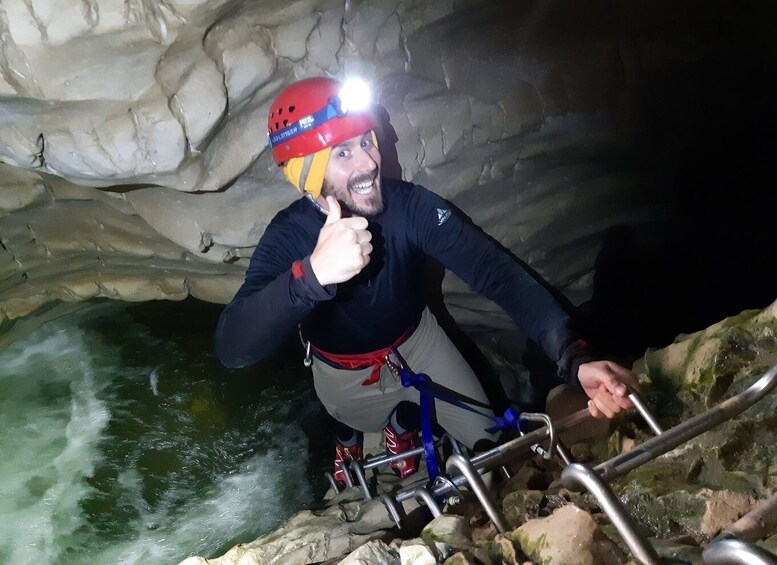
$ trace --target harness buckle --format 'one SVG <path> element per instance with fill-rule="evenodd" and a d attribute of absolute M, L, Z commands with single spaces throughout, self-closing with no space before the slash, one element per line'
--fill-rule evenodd
<path fill-rule="evenodd" d="M 406 362 L 400 354 L 395 346 L 391 345 L 389 348 L 390 353 L 385 358 L 385 362 L 393 376 L 397 379 L 401 379 L 401 370 L 409 370 Z"/>

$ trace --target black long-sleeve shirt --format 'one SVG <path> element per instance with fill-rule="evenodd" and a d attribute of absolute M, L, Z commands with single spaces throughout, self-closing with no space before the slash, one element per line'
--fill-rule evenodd
<path fill-rule="evenodd" d="M 423 266 L 427 256 L 435 258 L 481 294 L 494 301 L 505 310 L 528 337 L 538 343 L 549 357 L 559 364 L 561 377 L 576 383 L 576 368 L 589 353 L 579 345 L 568 314 L 545 288 L 534 279 L 516 260 L 476 227 L 464 220 L 448 201 L 422 187 L 405 182 L 383 179 L 384 212 L 368 220 L 373 246 L 370 263 L 359 275 L 344 283 L 322 287 L 313 274 L 309 260 L 327 216 L 309 199 L 301 198 L 277 214 L 263 235 L 251 259 L 244 283 L 222 314 L 217 328 L 216 343 L 218 356 L 227 367 L 242 367 L 255 363 L 272 352 L 302 322 L 304 336 L 323 351 L 342 354 L 364 353 L 383 348 L 393 342 L 418 320 L 425 305 L 422 289 Z M 292 262 L 303 259 L 304 276 L 296 279 L 291 272 Z"/>

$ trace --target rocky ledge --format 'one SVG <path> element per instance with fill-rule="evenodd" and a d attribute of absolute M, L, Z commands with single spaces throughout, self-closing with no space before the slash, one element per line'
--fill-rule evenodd
<path fill-rule="evenodd" d="M 443 515 L 427 523 L 424 507 L 407 507 L 408 520 L 402 532 L 396 528 L 379 500 L 363 501 L 356 486 L 337 495 L 322 511 L 302 511 L 277 530 L 247 544 L 237 545 L 220 558 L 190 557 L 180 565 L 246 565 L 271 564 L 298 565 L 318 563 L 406 565 L 437 564 L 610 564 L 637 563 L 594 497 L 566 490 L 559 482 L 560 465 L 527 456 L 513 464 L 513 477 L 493 487 L 510 530 L 498 534 L 475 499 L 465 492 L 464 499 L 445 507 Z M 632 471 L 611 485 L 641 531 L 663 557 L 677 563 L 701 563 L 701 550 L 711 539 L 776 491 L 777 471 L 775 415 L 777 411 L 777 396 L 771 394 L 737 417 Z M 745 311 L 691 335 L 681 335 L 671 345 L 659 350 L 650 350 L 634 365 L 643 383 L 643 396 L 665 431 L 748 387 L 777 361 L 777 301 L 762 311 Z M 653 435 L 637 414 L 630 413 L 612 423 L 608 434 L 593 440 L 574 440 L 570 447 L 576 461 L 596 463 L 629 450 Z M 772 551 L 777 550 L 777 536 L 762 524 L 748 535 Z"/>

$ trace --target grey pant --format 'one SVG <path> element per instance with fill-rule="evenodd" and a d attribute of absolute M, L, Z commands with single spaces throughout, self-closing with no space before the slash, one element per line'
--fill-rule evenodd
<path fill-rule="evenodd" d="M 361 384 L 370 376 L 371 368 L 350 370 L 334 368 L 314 357 L 312 367 L 316 393 L 326 409 L 334 418 L 357 430 L 365 432 L 379 432 L 387 423 L 393 409 L 402 401 L 410 401 L 419 404 L 419 392 L 413 387 L 404 388 L 398 379 L 393 376 L 386 365 L 381 368 L 379 382 L 365 386 Z M 411 369 L 417 373 L 425 373 L 436 383 L 483 403 L 488 403 L 486 396 L 476 376 L 440 327 L 429 309 L 424 309 L 418 328 L 398 349 Z M 496 435 L 486 433 L 484 429 L 494 424 L 491 420 L 440 400 L 435 399 L 435 409 L 437 421 L 460 442 L 471 448 L 480 439 L 496 440 Z M 492 410 L 476 407 L 480 411 L 493 416 Z"/>

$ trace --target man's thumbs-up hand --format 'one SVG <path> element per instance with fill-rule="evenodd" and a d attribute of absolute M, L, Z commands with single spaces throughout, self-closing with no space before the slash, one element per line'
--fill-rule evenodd
<path fill-rule="evenodd" d="M 326 196 L 329 212 L 325 223 L 321 228 L 316 246 L 310 258 L 311 266 L 317 279 L 322 286 L 335 283 L 340 283 L 349 280 L 359 273 L 369 262 L 372 249 L 371 241 L 372 235 L 367 229 L 369 223 L 365 218 L 356 216 L 343 219 L 341 207 L 337 199 L 331 196 Z"/>

